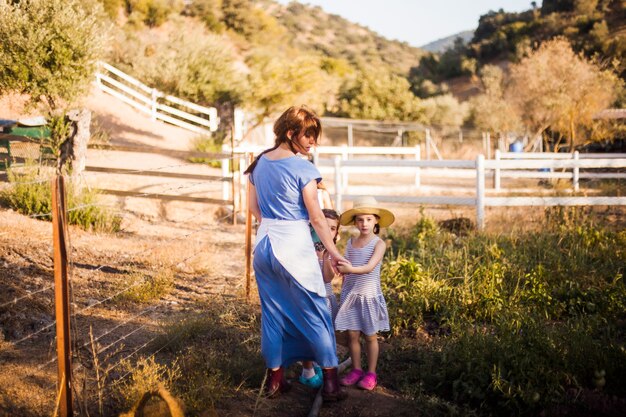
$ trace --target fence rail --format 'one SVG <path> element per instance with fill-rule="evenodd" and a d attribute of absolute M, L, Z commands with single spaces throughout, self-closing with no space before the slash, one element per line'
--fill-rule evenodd
<path fill-rule="evenodd" d="M 203 106 L 166 94 L 148 86 L 120 70 L 101 61 L 99 70 L 96 74 L 96 84 L 103 91 L 121 100 L 135 108 L 149 115 L 154 120 L 160 120 L 202 134 L 209 134 L 217 130 L 219 120 L 216 108 Z M 173 105 L 187 109 L 187 111 L 172 106 Z"/>

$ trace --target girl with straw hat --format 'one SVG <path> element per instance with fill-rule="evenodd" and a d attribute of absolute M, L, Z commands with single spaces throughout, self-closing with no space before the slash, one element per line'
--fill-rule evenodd
<path fill-rule="evenodd" d="M 356 200 L 353 208 L 343 213 L 340 218 L 340 225 L 356 225 L 360 234 L 355 238 L 351 238 L 348 242 L 345 256 L 349 263 L 339 262 L 338 269 L 344 276 L 339 309 L 335 321 L 335 330 L 348 332 L 348 346 L 352 360 L 353 369 L 339 381 L 342 385 L 349 386 L 356 384 L 360 389 L 371 390 L 377 386 L 376 368 L 379 350 L 377 335 L 378 331 L 388 331 L 390 327 L 386 304 L 380 284 L 380 270 L 386 247 L 385 242 L 377 236 L 381 227 L 387 227 L 393 223 L 395 218 L 391 211 L 379 206 L 374 198 L 368 196 Z M 360 337 L 362 333 L 365 337 L 368 372 L 364 372 L 361 366 L 361 352 Z"/>

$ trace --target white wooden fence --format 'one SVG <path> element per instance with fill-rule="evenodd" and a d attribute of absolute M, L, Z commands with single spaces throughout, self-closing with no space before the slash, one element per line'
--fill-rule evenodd
<path fill-rule="evenodd" d="M 555 172 L 548 166 L 543 166 L 538 170 L 529 171 L 527 170 L 516 170 L 504 171 L 499 167 L 494 169 L 493 182 L 494 189 L 499 190 L 501 187 L 501 178 L 555 178 L 572 179 L 574 191 L 579 191 L 579 181 L 581 178 L 598 179 L 626 179 L 626 173 L 610 172 L 580 172 L 580 167 L 573 167 L 570 173 L 564 170 L 560 172 Z M 580 153 L 577 151 L 573 153 L 533 152 L 525 153 L 503 152 L 496 150 L 495 155 L 495 161 L 506 160 L 564 160 L 569 159 L 573 160 L 586 159 L 607 159 L 626 158 L 626 154 L 594 153 Z"/>
<path fill-rule="evenodd" d="M 549 160 L 549 155 L 529 155 L 537 159 L 520 158 L 520 153 L 500 153 L 499 159 L 487 160 L 481 154 L 474 160 L 420 160 L 419 147 L 392 148 L 358 147 L 319 147 L 315 150 L 314 159 L 322 174 L 327 173 L 333 180 L 335 207 L 342 207 L 344 201 L 353 201 L 363 194 L 346 194 L 348 173 L 409 173 L 415 175 L 415 183 L 410 186 L 416 192 L 420 187 L 420 172 L 425 169 L 432 170 L 440 177 L 442 172 L 450 172 L 461 177 L 471 177 L 475 178 L 474 195 L 426 196 L 398 195 L 398 188 L 391 185 L 384 188 L 395 194 L 373 195 L 379 202 L 419 204 L 470 206 L 476 207 L 476 221 L 479 228 L 484 228 L 485 220 L 485 207 L 522 206 L 575 206 L 598 205 L 626 205 L 626 197 L 598 196 L 523 196 L 487 196 L 486 178 L 493 174 L 495 179 L 496 175 L 524 178 L 531 172 L 533 178 L 572 178 L 574 191 L 578 191 L 578 179 L 582 177 L 593 178 L 626 178 L 623 172 L 606 172 L 600 173 L 580 172 L 581 169 L 626 169 L 626 155 L 618 154 L 582 154 L 576 157 L 566 154 L 552 154 L 558 156 Z M 264 148 L 247 146 L 235 148 L 235 153 L 242 155 L 239 165 L 239 179 L 246 182 L 242 174 L 245 164 L 244 153 L 258 154 Z M 353 155 L 378 155 L 383 157 L 378 159 L 353 159 Z M 389 155 L 409 155 L 410 159 L 391 159 Z M 334 158 L 321 158 L 320 155 L 334 155 Z M 551 172 L 554 170 L 571 170 L 568 172 Z M 224 165 L 225 176 L 228 171 L 228 165 Z"/>
<path fill-rule="evenodd" d="M 202 106 L 168 95 L 146 85 L 118 69 L 102 61 L 96 76 L 96 84 L 103 91 L 110 94 L 137 109 L 149 115 L 154 120 L 160 120 L 202 134 L 208 134 L 217 130 L 219 120 L 216 108 Z M 188 111 L 181 110 L 180 106 L 188 110 Z"/>

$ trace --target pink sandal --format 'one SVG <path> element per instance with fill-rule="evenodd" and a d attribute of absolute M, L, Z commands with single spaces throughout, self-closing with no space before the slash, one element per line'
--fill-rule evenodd
<path fill-rule="evenodd" d="M 352 369 L 351 371 L 340 379 L 340 384 L 344 386 L 351 386 L 357 383 L 363 377 L 364 373 L 361 369 Z"/>
<path fill-rule="evenodd" d="M 377 385 L 377 377 L 376 373 L 372 372 L 367 372 L 360 380 L 357 385 L 359 388 L 370 391 L 374 389 Z"/>

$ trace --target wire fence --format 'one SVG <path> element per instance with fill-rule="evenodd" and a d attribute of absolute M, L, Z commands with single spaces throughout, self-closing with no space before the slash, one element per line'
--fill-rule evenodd
<path fill-rule="evenodd" d="M 94 237 L 90 244 L 68 238 L 68 261 L 70 295 L 71 349 L 70 361 L 74 378 L 80 369 L 85 381 L 72 383 L 83 387 L 75 395 L 90 395 L 84 390 L 100 390 L 102 381 L 94 374 L 96 365 L 106 378 L 107 390 L 122 383 L 132 371 L 114 372 L 124 364 L 142 357 L 153 358 L 181 337 L 182 333 L 164 337 L 157 324 L 177 311 L 176 302 L 169 302 L 168 297 L 176 299 L 176 283 L 181 277 L 194 272 L 191 262 L 206 263 L 201 257 L 212 251 L 210 235 L 236 220 L 236 208 L 241 206 L 239 173 L 212 168 L 187 161 L 188 155 L 179 152 L 172 156 L 180 161 L 166 161 L 156 167 L 151 157 L 163 153 L 150 153 L 144 149 L 127 151 L 134 152 L 138 163 L 130 167 L 90 166 L 71 181 L 76 189 L 96 190 L 102 196 L 95 201 L 79 202 L 66 208 L 64 216 L 102 208 L 119 219 L 121 225 L 117 234 Z M 21 282 L 9 283 L 0 278 L 0 286 L 11 289 L 0 294 L 0 316 L 7 316 L 41 306 L 47 319 L 25 324 L 20 332 L 0 339 L 0 368 L 27 354 L 35 372 L 45 376 L 37 380 L 38 389 L 49 392 L 49 411 L 63 415 L 63 405 L 65 377 L 56 379 L 54 363 L 61 367 L 54 345 L 58 342 L 54 328 L 60 325 L 53 308 L 53 286 L 47 279 L 35 285 L 27 273 Z M 15 159 L 9 169 L 16 173 L 5 187 L 28 186 L 46 186 L 50 181 L 45 169 L 35 168 L 40 176 L 27 176 L 28 164 L 20 165 Z M 144 303 L 127 297 L 134 292 L 147 292 L 154 286 L 159 274 L 169 274 L 168 290 L 155 295 Z M 203 154 L 205 161 L 222 162 L 242 159 L 239 155 Z M 54 216 L 54 209 L 27 215 L 32 219 L 49 219 Z M 111 255 L 106 253 L 112 249 L 105 241 L 127 241 Z M 110 148 L 98 152 L 125 152 L 119 149 Z M 11 240 L 19 232 L 15 231 L 2 238 Z M 43 237 L 39 245 L 50 245 Z M 150 318 L 155 311 L 160 318 Z M 24 155 L 24 159 L 33 159 L 32 155 Z"/>

